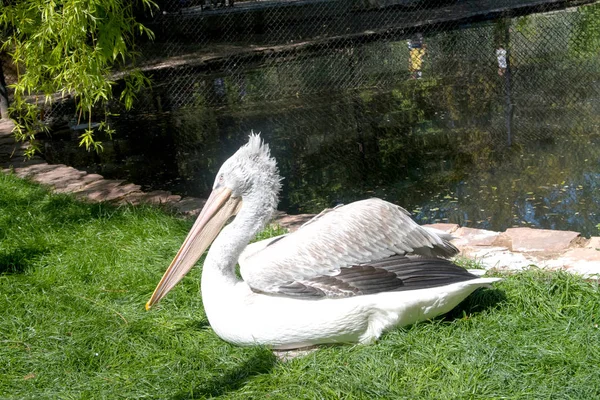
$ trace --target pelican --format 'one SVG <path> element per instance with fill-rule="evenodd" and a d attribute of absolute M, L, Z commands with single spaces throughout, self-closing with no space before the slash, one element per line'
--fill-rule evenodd
<path fill-rule="evenodd" d="M 275 159 L 271 157 L 269 148 L 257 134 L 251 134 L 248 142 L 222 165 L 216 177 L 212 192 L 185 240 L 146 305 L 147 310 L 168 293 L 194 265 L 206 249 L 212 244 L 203 264 L 201 282 L 202 300 L 209 323 L 219 337 L 236 345 L 263 345 L 279 351 L 330 343 L 372 343 L 385 331 L 393 327 L 412 324 L 448 312 L 477 288 L 487 286 L 499 278 L 480 278 L 446 259 L 459 252 L 450 242 L 450 235 L 417 225 L 403 208 L 376 198 L 356 202 L 323 212 L 293 233 L 249 244 L 256 234 L 263 229 L 276 209 L 281 182 Z M 240 265 L 241 280 L 235 275 L 236 262 Z"/>

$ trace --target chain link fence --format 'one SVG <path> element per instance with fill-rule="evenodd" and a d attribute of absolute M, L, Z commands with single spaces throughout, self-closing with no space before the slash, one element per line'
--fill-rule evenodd
<path fill-rule="evenodd" d="M 135 110 L 116 117 L 117 136 L 105 142 L 103 155 L 86 154 L 56 139 L 45 147 L 48 159 L 84 165 L 108 176 L 119 176 L 152 188 L 168 189 L 184 195 L 206 196 L 220 163 L 245 141 L 250 130 L 261 131 L 272 147 L 285 179 L 281 208 L 291 212 L 318 212 L 321 208 L 374 195 L 402 204 L 414 213 L 419 222 L 450 222 L 495 229 L 518 226 L 572 229 L 594 234 L 597 221 L 600 145 L 600 6 L 588 1 L 478 0 L 218 0 L 167 0 L 158 2 L 162 10 L 145 21 L 157 36 L 153 43 L 143 43 L 141 67 L 153 80 L 153 89 L 140 94 Z"/>

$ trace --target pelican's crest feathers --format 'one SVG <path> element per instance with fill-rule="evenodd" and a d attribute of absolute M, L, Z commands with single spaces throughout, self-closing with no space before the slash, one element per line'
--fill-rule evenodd
<path fill-rule="evenodd" d="M 276 160 L 272 157 L 271 157 L 269 145 L 262 140 L 259 133 L 250 132 L 248 143 L 244 145 L 236 152 L 236 156 L 242 159 L 246 159 L 260 162 L 270 169 L 278 173 Z"/>
<path fill-rule="evenodd" d="M 255 133 L 251 131 L 248 142 L 239 149 L 228 161 L 240 167 L 240 169 L 245 171 L 246 178 L 252 177 L 256 184 L 256 187 L 262 188 L 263 194 L 269 198 L 269 208 L 276 209 L 277 206 L 279 193 L 281 189 L 281 179 L 275 158 L 272 158 L 268 144 L 264 143 L 259 133 Z"/>

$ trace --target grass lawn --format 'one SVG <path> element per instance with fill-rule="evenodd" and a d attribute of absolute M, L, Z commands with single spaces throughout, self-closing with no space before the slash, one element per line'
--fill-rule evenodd
<path fill-rule="evenodd" d="M 143 307 L 192 224 L 156 209 L 141 207 L 116 208 L 106 205 L 81 203 L 66 195 L 53 195 L 37 185 L 0 173 L 0 399 L 189 399 L 215 397 L 247 399 L 430 398 L 450 399 L 463 398 L 600 398 L 600 290 L 597 282 L 590 282 L 565 273 L 546 273 L 534 270 L 508 277 L 493 290 L 480 290 L 446 317 L 389 332 L 373 346 L 329 346 L 288 362 L 279 362 L 267 348 L 238 348 L 221 341 L 211 330 L 203 311 L 199 290 L 200 268 L 196 268 L 157 308 L 147 313 Z"/>

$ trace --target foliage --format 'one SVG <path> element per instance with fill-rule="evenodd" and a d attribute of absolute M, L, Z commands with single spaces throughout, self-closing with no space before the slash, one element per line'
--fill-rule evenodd
<path fill-rule="evenodd" d="M 88 129 L 80 136 L 80 145 L 96 150 L 101 149 L 101 143 L 94 139 L 91 123 L 92 114 L 96 109 L 108 116 L 104 111 L 113 96 L 112 90 L 114 85 L 113 67 L 132 63 L 136 55 L 134 39 L 138 34 L 153 38 L 153 33 L 133 18 L 134 7 L 139 4 L 148 10 L 155 7 L 153 0 L 139 0 L 135 2 L 116 0 L 89 0 L 85 1 L 65 0 L 34 0 L 14 1 L 0 0 L 0 28 L 1 50 L 9 53 L 17 69 L 17 82 L 14 86 L 14 99 L 11 108 L 11 117 L 16 122 L 15 135 L 18 140 L 30 140 L 34 145 L 35 133 L 45 129 L 39 114 L 38 103 L 52 103 L 54 95 L 73 96 L 77 109 L 77 123 L 88 122 Z M 124 86 L 119 98 L 127 108 L 132 107 L 136 91 L 149 84 L 148 79 L 138 70 L 132 68 L 123 76 Z M 98 127 L 110 135 L 112 131 L 106 120 Z M 30 147 L 30 153 L 36 150 L 35 145 Z"/>
<path fill-rule="evenodd" d="M 574 54 L 582 56 L 596 55 L 599 47 L 600 47 L 600 4 L 592 4 L 584 6 L 578 8 L 578 12 L 580 17 L 574 29 L 573 35 L 571 39 L 573 43 L 572 49 Z"/>
<path fill-rule="evenodd" d="M 209 327 L 199 294 L 199 267 L 194 270 L 154 311 L 144 312 L 144 304 L 192 224 L 151 208 L 115 208 L 108 205 L 81 203 L 66 195 L 55 195 L 15 177 L 0 172 L 0 390 L 2 399 L 116 399 L 120 398 L 193 399 L 218 397 L 234 399 L 265 398 L 373 399 L 430 398 L 598 398 L 600 394 L 600 370 L 597 365 L 597 355 L 600 351 L 600 291 L 597 283 L 565 273 L 532 270 L 509 276 L 492 290 L 480 290 L 444 318 L 390 331 L 372 346 L 323 346 L 311 354 L 281 363 L 265 348 L 237 348 L 221 341 Z"/>

